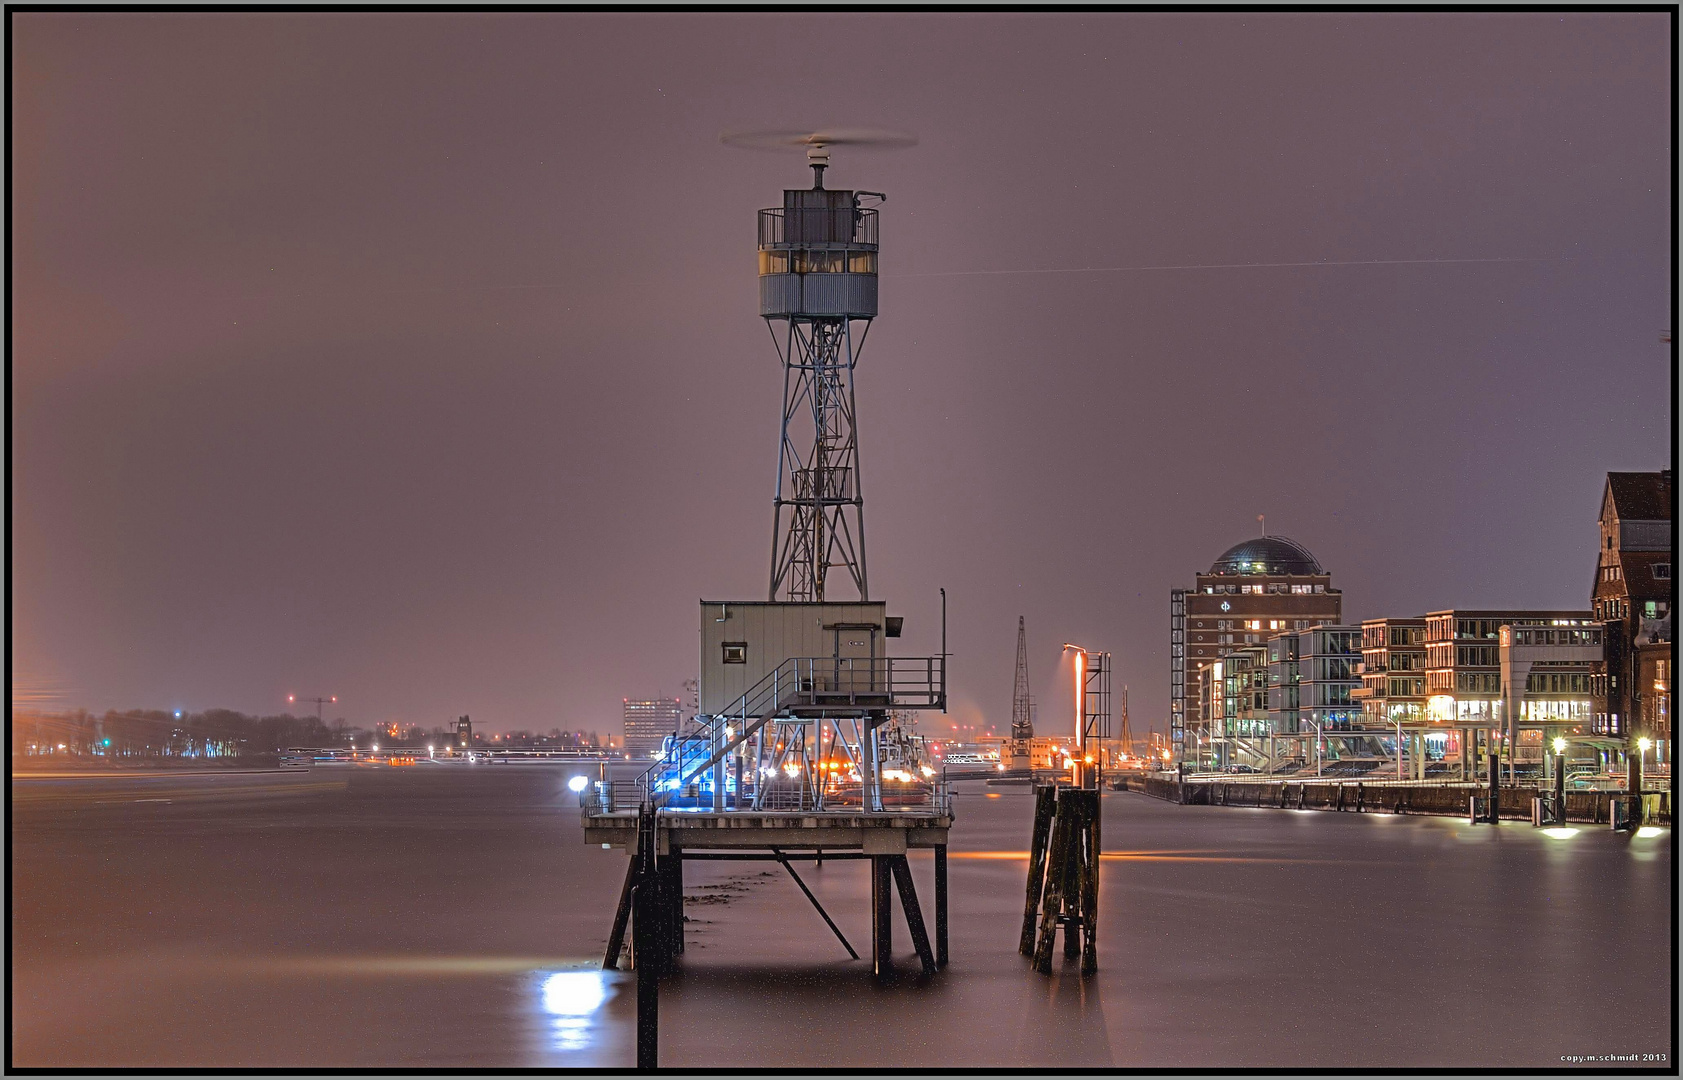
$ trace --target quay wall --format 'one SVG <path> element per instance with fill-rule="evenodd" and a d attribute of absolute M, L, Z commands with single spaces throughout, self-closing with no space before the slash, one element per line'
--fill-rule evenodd
<path fill-rule="evenodd" d="M 1431 785 L 1289 782 L 1204 782 L 1180 784 L 1173 780 L 1150 777 L 1125 777 L 1122 789 L 1181 804 L 1466 816 L 1471 795 L 1486 795 L 1486 787 L 1471 785 Z M 1591 823 L 1609 822 L 1610 802 L 1621 793 L 1601 791 L 1566 792 L 1567 820 Z M 1501 788 L 1499 792 L 1501 817 L 1530 821 L 1534 788 Z M 1662 793 L 1656 819 L 1669 824 L 1671 818 L 1670 795 Z"/>

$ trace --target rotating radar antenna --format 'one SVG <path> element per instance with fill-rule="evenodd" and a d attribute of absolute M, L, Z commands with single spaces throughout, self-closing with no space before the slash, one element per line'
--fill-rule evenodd
<path fill-rule="evenodd" d="M 811 189 L 785 189 L 782 206 L 758 211 L 760 311 L 770 330 L 784 369 L 785 384 L 776 490 L 769 600 L 824 602 L 832 570 L 864 600 L 869 600 L 853 374 L 877 307 L 878 239 L 877 210 L 860 205 L 863 198 L 887 201 L 883 193 L 824 188 L 831 148 L 894 149 L 916 145 L 915 137 L 902 133 L 862 129 L 829 129 L 817 131 L 765 131 L 725 133 L 723 143 L 741 148 L 777 151 L 803 150 L 814 175 Z"/>

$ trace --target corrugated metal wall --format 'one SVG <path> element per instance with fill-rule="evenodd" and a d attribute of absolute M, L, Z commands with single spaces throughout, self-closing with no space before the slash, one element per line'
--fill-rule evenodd
<path fill-rule="evenodd" d="M 834 655 L 836 646 L 834 632 L 825 628 L 841 624 L 876 626 L 879 650 L 885 638 L 885 606 L 884 602 L 850 603 L 701 602 L 700 710 L 708 715 L 721 712 L 789 657 L 826 657 Z M 746 642 L 745 663 L 723 663 L 725 642 Z"/>

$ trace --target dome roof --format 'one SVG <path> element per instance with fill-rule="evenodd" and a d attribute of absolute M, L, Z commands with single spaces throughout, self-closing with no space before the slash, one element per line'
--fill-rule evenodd
<path fill-rule="evenodd" d="M 1278 536 L 1263 536 L 1234 546 L 1222 554 L 1211 567 L 1209 573 L 1216 575 L 1274 574 L 1295 575 L 1316 575 L 1324 573 L 1318 562 L 1308 550 L 1290 539 Z"/>

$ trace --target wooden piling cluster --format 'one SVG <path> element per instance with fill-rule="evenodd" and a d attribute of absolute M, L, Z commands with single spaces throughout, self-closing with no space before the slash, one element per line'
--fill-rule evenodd
<path fill-rule="evenodd" d="M 1050 975 L 1056 934 L 1061 926 L 1064 932 L 1064 956 L 1069 959 L 1080 957 L 1083 976 L 1096 972 L 1096 931 L 1100 852 L 1100 796 L 1098 790 L 1054 785 L 1037 785 L 1026 897 L 1019 952 L 1032 957 L 1035 970 Z"/>

